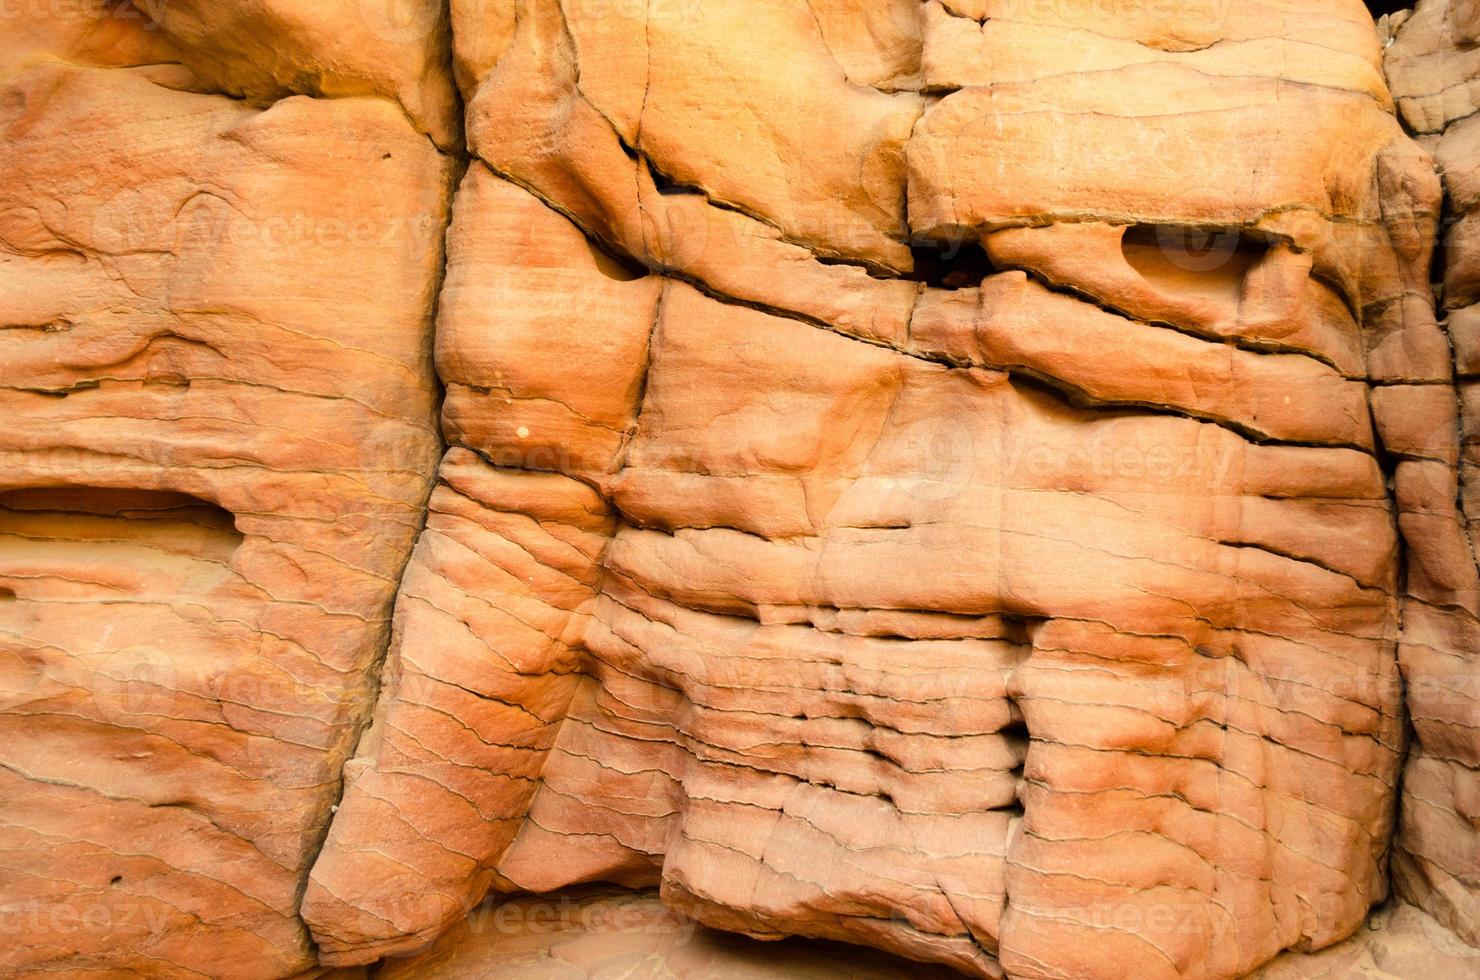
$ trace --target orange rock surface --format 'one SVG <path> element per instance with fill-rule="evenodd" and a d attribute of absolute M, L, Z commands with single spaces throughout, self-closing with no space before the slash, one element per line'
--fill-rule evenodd
<path fill-rule="evenodd" d="M 1378 25 L 1356 0 L 1191 0 L 1167 4 L 977 0 L 381 0 L 80 3 L 25 6 L 0 24 L 0 405 L 0 750 L 0 973 L 81 976 L 687 977 L 966 976 L 1061 980 L 1468 976 L 1480 957 L 1480 621 L 1480 142 L 1475 3 L 1429 0 Z"/>
<path fill-rule="evenodd" d="M 1410 458 L 1398 470 L 1427 472 L 1424 481 L 1441 495 L 1459 499 L 1461 536 L 1446 559 L 1434 548 L 1423 576 L 1415 580 L 1410 562 L 1410 589 L 1403 655 L 1413 740 L 1405 771 L 1401 821 L 1392 864 L 1397 893 L 1423 908 L 1472 946 L 1480 946 L 1480 674 L 1476 661 L 1480 638 L 1466 557 L 1480 558 L 1480 345 L 1480 118 L 1473 115 L 1480 106 L 1480 8 L 1471 3 L 1423 3 L 1397 27 L 1386 66 L 1405 121 L 1433 153 L 1445 189 L 1442 266 L 1434 271 L 1441 312 L 1445 315 L 1455 361 L 1456 392 L 1440 387 L 1423 400 L 1430 408 L 1405 422 L 1395 450 Z M 1462 593 L 1433 587 L 1457 578 L 1463 569 L 1467 586 Z M 1420 435 L 1430 422 L 1444 421 L 1443 440 Z M 1446 436 L 1457 413 L 1461 437 L 1457 452 Z"/>

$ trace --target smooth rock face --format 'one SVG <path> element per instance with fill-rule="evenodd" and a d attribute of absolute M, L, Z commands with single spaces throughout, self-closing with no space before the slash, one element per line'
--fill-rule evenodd
<path fill-rule="evenodd" d="M 1140 5 L 1107 23 L 1098 3 L 961 0 L 506 0 L 178 3 L 27 10 L 0 34 L 0 402 L 0 674 L 0 972 L 271 977 L 371 963 L 385 976 L 973 976 L 1089 980 L 1313 976 L 1465 976 L 1480 941 L 1480 720 L 1475 717 L 1480 495 L 1480 130 L 1475 127 L 1474 3 L 1428 3 L 1377 30 L 1356 0 L 1214 0 Z M 632 914 L 640 935 L 538 916 L 592 881 L 630 887 L 571 899 L 583 915 Z M 1366 934 L 1391 885 L 1420 908 L 1393 912 L 1394 944 Z"/>

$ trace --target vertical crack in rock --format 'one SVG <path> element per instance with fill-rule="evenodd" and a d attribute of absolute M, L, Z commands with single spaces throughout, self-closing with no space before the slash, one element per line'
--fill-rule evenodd
<path fill-rule="evenodd" d="M 462 128 L 450 80 L 421 59 L 447 44 L 445 10 L 408 44 L 345 3 L 300 6 L 270 2 L 226 10 L 197 4 L 31 7 L 9 19 L 0 45 L 0 161 L 9 177 L 0 193 L 0 321 L 4 387 L 4 603 L 0 628 L 0 726 L 4 727 L 6 907 L 16 915 L 0 968 L 276 977 L 307 970 L 315 957 L 297 906 L 359 726 L 401 569 L 420 529 L 438 442 L 429 314 L 442 264 L 439 239 L 452 166 L 432 145 L 455 146 Z M 63 935 L 59 921 L 89 923 Z"/>
<path fill-rule="evenodd" d="M 375 709 L 385 683 L 384 677 L 392 643 L 392 617 L 394 604 L 403 586 L 412 556 L 410 548 L 393 577 L 398 589 L 396 595 L 388 596 L 384 628 L 375 645 L 377 653 L 366 674 L 374 682 L 366 692 L 355 732 L 338 785 L 338 792 L 326 812 L 299 884 L 294 906 L 300 915 L 311 869 L 322 851 L 333 817 L 343 800 L 349 761 L 358 753 L 361 742 L 373 722 Z M 428 290 L 427 326 L 424 356 L 429 364 L 435 359 L 435 326 L 439 318 L 441 296 L 447 273 L 446 235 L 451 223 L 456 201 L 457 188 L 470 163 L 464 154 L 455 158 L 455 165 L 447 176 L 445 199 L 438 220 L 434 225 L 439 243 L 437 270 Z M 428 474 L 419 512 L 418 538 L 425 533 L 430 509 L 430 496 L 437 481 L 435 474 Z M 445 391 L 438 380 L 437 413 L 440 417 Z M 445 455 L 448 448 L 439 430 L 439 455 Z M 448 45 L 448 65 L 450 70 L 451 51 Z"/>

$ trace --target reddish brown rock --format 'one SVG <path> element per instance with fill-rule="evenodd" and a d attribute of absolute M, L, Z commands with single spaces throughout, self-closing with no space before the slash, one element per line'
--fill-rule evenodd
<path fill-rule="evenodd" d="M 1480 456 L 1476 452 L 1476 419 L 1480 417 L 1480 390 L 1476 384 L 1476 313 L 1480 311 L 1480 216 L 1480 133 L 1474 113 L 1480 78 L 1475 43 L 1480 36 L 1480 12 L 1473 3 L 1424 2 L 1397 30 L 1386 68 L 1406 121 L 1432 144 L 1445 189 L 1445 235 L 1440 298 L 1454 352 L 1459 397 L 1447 385 L 1402 398 L 1403 421 L 1392 423 L 1394 451 L 1404 458 L 1397 471 L 1397 493 L 1414 501 L 1404 534 L 1414 544 L 1409 565 L 1410 600 L 1405 624 L 1404 671 L 1415 738 L 1405 774 L 1401 824 L 1394 861 L 1396 889 L 1471 944 L 1480 947 L 1480 696 L 1476 686 L 1480 630 L 1475 570 L 1478 560 L 1476 523 L 1480 516 Z"/>

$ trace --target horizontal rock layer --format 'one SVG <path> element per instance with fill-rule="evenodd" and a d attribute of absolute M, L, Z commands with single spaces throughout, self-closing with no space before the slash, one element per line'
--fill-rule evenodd
<path fill-rule="evenodd" d="M 5 915 L 18 915 L 4 970 L 269 977 L 374 963 L 376 975 L 824 974 L 1116 978 L 1276 976 L 1453 968 L 1477 945 L 1473 668 L 1480 590 L 1473 540 L 1480 292 L 1474 236 L 1473 20 L 1466 5 L 1430 0 L 1377 31 L 1355 0 L 1153 4 L 1107 20 L 1094 4 L 945 0 L 584 3 L 561 0 L 179 3 L 27 11 L 0 43 L 0 339 L 12 425 L 0 445 L 0 711 Z M 642 936 L 534 919 L 553 903 L 637 917 Z M 1367 916 L 1388 895 L 1390 875 L 1406 900 L 1385 943 Z M 598 881 L 639 892 L 567 892 Z"/>

